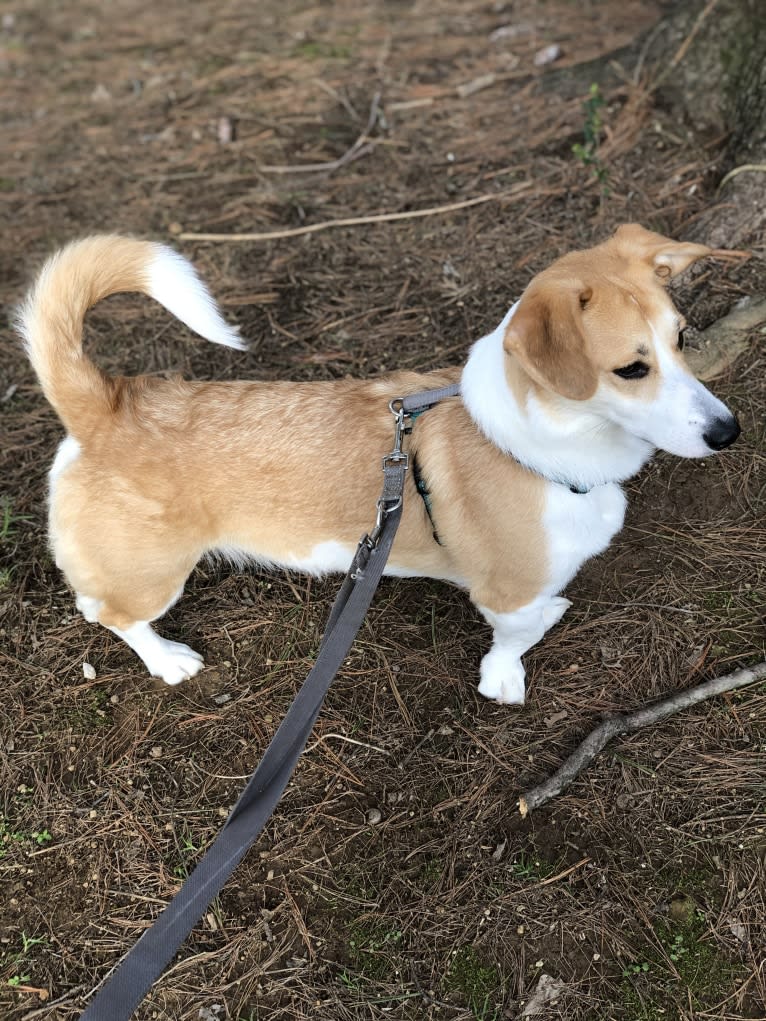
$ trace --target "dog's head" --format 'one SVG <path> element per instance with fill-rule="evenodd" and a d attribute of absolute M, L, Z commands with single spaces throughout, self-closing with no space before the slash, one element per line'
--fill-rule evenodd
<path fill-rule="evenodd" d="M 685 321 L 674 306 L 665 288 L 669 280 L 712 251 L 704 245 L 676 242 L 634 224 L 621 226 L 612 238 L 593 249 L 569 253 L 536 276 L 525 291 L 504 333 L 504 350 L 519 362 L 545 402 L 572 401 L 661 449 L 684 457 L 702 457 L 731 445 L 740 433 L 735 416 L 692 375 L 682 354 Z"/>

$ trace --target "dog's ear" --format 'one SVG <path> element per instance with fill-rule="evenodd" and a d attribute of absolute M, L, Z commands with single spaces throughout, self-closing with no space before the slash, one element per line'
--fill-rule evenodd
<path fill-rule="evenodd" d="M 678 242 L 648 230 L 637 224 L 626 224 L 618 228 L 612 240 L 622 255 L 632 258 L 638 258 L 649 263 L 658 277 L 665 282 L 681 273 L 695 261 L 710 254 L 712 249 L 704 245 L 688 242 Z"/>
<path fill-rule="evenodd" d="M 570 282 L 547 287 L 531 287 L 525 292 L 506 329 L 504 337 L 504 350 L 518 360 L 531 378 L 541 386 L 573 400 L 586 400 L 592 396 L 597 386 L 597 374 L 586 351 L 583 312 L 592 297 L 593 288 Z"/>

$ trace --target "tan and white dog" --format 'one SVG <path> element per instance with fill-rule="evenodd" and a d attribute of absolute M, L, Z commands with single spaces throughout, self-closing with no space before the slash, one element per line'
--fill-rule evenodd
<path fill-rule="evenodd" d="M 126 641 L 153 674 L 174 685 L 200 671 L 203 658 L 187 646 L 161 638 L 150 625 L 181 596 L 186 579 L 200 558 L 213 551 L 240 560 L 320 574 L 346 570 L 359 537 L 369 526 L 381 486 L 380 458 L 392 444 L 391 398 L 461 381 L 461 397 L 450 398 L 416 419 L 407 446 L 429 491 L 432 520 L 409 471 L 402 520 L 386 573 L 444 579 L 463 587 L 494 630 L 493 645 L 481 662 L 480 693 L 504 703 L 524 703 L 523 655 L 571 605 L 560 594 L 585 560 L 603 551 L 622 526 L 626 501 L 619 484 L 637 473 L 657 448 L 698 459 L 732 444 L 740 430 L 734 415 L 690 374 L 681 352 L 684 323 L 665 290 L 666 281 L 711 251 L 703 245 L 677 242 L 628 224 L 602 245 L 565 255 L 535 277 L 498 327 L 473 345 L 466 366 L 421 374 L 400 372 L 376 379 L 310 383 L 212 382 L 105 376 L 82 351 L 82 321 L 89 306 L 114 292 L 137 291 L 150 295 L 208 341 L 244 348 L 236 330 L 227 325 L 188 261 L 163 245 L 113 236 L 93 237 L 69 245 L 47 262 L 20 312 L 21 333 L 43 389 L 67 430 L 50 471 L 50 536 L 57 563 L 75 591 L 79 610 Z"/>

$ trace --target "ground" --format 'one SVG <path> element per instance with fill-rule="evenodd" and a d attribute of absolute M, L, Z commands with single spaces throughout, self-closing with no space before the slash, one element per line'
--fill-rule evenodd
<path fill-rule="evenodd" d="M 681 117 L 672 89 L 656 88 L 655 48 L 668 41 L 671 4 L 453 1 L 313 4 L 293 0 L 208 4 L 23 0 L 3 6 L 0 59 L 3 146 L 0 152 L 0 295 L 7 309 L 0 364 L 2 516 L 0 520 L 0 777 L 0 1014 L 9 1020 L 78 1017 L 91 990 L 144 930 L 213 838 L 312 662 L 336 583 L 203 564 L 163 624 L 164 632 L 203 651 L 210 668 L 174 691 L 148 678 L 129 649 L 80 617 L 45 545 L 45 478 L 61 432 L 10 329 L 10 313 L 45 254 L 70 238 L 108 229 L 169 241 L 194 261 L 253 348 L 245 355 L 205 345 L 145 298 L 111 298 L 88 316 L 88 347 L 108 372 L 181 372 L 195 378 L 324 379 L 461 363 L 471 342 L 496 324 L 536 270 L 572 247 L 589 245 L 628 220 L 683 238 L 719 203 L 724 138 Z M 764 658 L 766 398 L 761 334 L 755 332 L 742 356 L 710 385 L 742 419 L 742 440 L 715 460 L 685 463 L 664 454 L 626 487 L 631 503 L 624 532 L 569 587 L 573 606 L 563 623 L 527 656 L 530 698 L 522 710 L 485 702 L 476 692 L 477 667 L 490 635 L 462 593 L 443 583 L 385 580 L 284 799 L 264 833 L 136 1014 L 139 1019 L 516 1019 L 548 974 L 559 992 L 537 1018 L 640 1021 L 765 1018 L 766 686 L 711 701 L 613 745 L 557 801 L 522 821 L 515 806 L 523 788 L 549 775 L 598 719 Z M 674 297 L 694 328 L 702 331 L 763 280 L 763 237 L 751 236 L 749 262 L 710 261 L 681 280 Z M 275 232 L 341 218 L 429 209 L 429 216 L 263 241 L 213 243 L 184 239 L 186 232 Z M 555 61 L 536 65 L 534 54 L 556 43 Z M 342 158 L 362 135 L 361 145 L 335 168 L 303 169 Z M 437 208 L 480 197 L 488 201 L 450 211 Z"/>

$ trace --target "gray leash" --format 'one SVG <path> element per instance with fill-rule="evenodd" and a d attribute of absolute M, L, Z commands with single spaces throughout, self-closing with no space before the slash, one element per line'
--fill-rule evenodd
<path fill-rule="evenodd" d="M 127 1021 L 146 995 L 263 828 L 278 803 L 310 735 L 330 685 L 354 641 L 381 578 L 402 514 L 405 476 L 409 457 L 402 449 L 406 418 L 432 407 L 442 399 L 457 395 L 460 387 L 456 386 L 427 391 L 389 402 L 396 421 L 394 448 L 383 460 L 384 484 L 378 504 L 377 521 L 371 533 L 362 537 L 332 609 L 315 664 L 220 833 L 183 885 L 105 982 L 81 1016 L 80 1021 Z"/>

